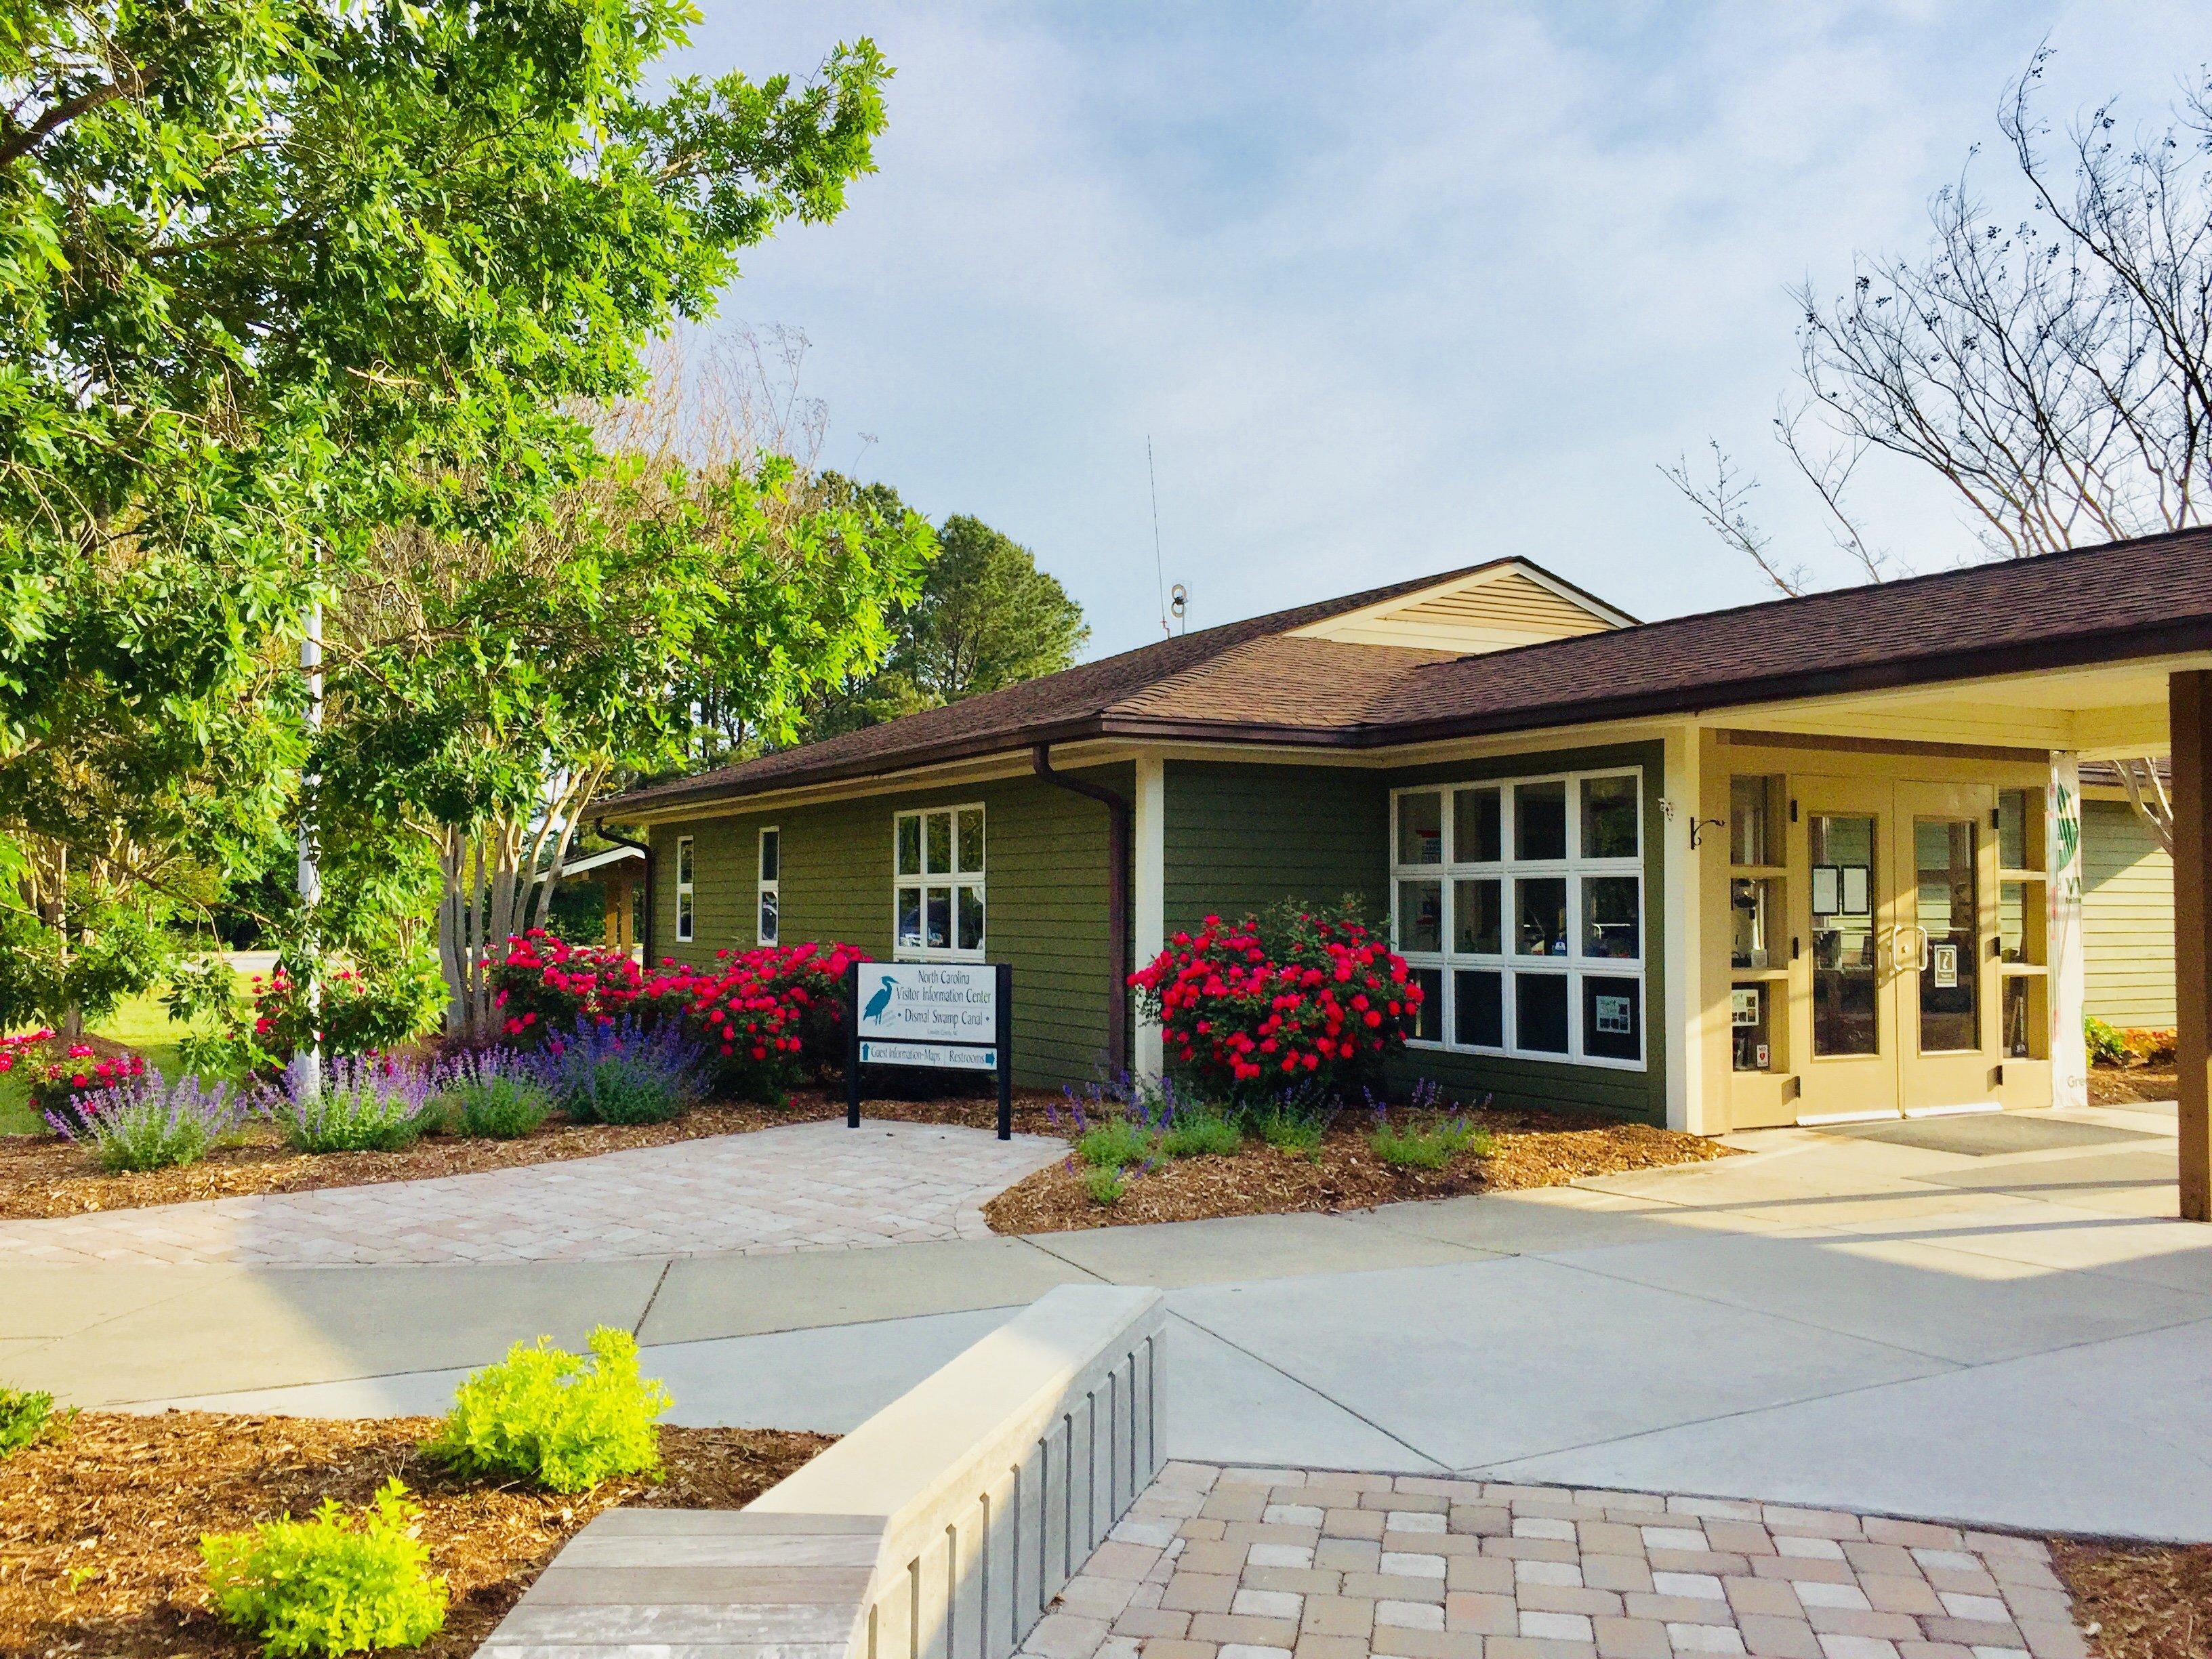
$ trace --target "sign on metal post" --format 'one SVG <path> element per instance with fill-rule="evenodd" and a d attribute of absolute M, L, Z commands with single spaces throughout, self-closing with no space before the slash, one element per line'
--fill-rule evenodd
<path fill-rule="evenodd" d="M 996 1073 L 998 1086 L 998 1134 L 1002 1140 L 1012 1138 L 1011 968 L 1007 964 L 856 962 L 848 970 L 847 1120 L 849 1127 L 860 1126 L 860 1067 L 873 1065 Z"/>

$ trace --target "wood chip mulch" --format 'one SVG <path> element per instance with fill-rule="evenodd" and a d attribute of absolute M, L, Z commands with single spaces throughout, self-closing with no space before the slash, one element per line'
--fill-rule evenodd
<path fill-rule="evenodd" d="M 1490 1156 L 1463 1155 L 1439 1171 L 1388 1165 L 1370 1150 L 1367 1115 L 1346 1113 L 1330 1130 L 1314 1159 L 1280 1151 L 1249 1135 L 1236 1155 L 1164 1160 L 1129 1182 L 1122 1198 L 1110 1206 L 1094 1202 L 1085 1188 L 1083 1170 L 1057 1164 L 1025 1178 L 983 1206 L 991 1229 L 1001 1234 L 1036 1233 L 1265 1213 L 1333 1212 L 1391 1202 L 1557 1185 L 1601 1174 L 1704 1161 L 1730 1155 L 1730 1149 L 1702 1138 L 1643 1124 L 1591 1122 L 1537 1113 L 1492 1109 L 1463 1114 L 1496 1139 Z"/>
<path fill-rule="evenodd" d="M 191 1165 L 145 1173 L 111 1175 L 99 1171 L 83 1150 L 55 1136 L 0 1136 L 0 1219 L 49 1218 L 209 1199 L 302 1191 L 479 1172 L 734 1133 L 842 1115 L 843 1099 L 812 1090 L 793 1093 L 783 1107 L 720 1103 L 703 1105 L 668 1123 L 644 1126 L 578 1125 L 553 1121 L 529 1136 L 506 1142 L 434 1134 L 400 1152 L 322 1154 L 295 1153 L 266 1127 L 255 1127 Z M 995 1127 L 994 1101 L 868 1102 L 863 1109 L 872 1118 Z M 1051 1133 L 1046 1109 L 1060 1097 L 1027 1091 L 1016 1101 L 1017 1133 Z"/>
<path fill-rule="evenodd" d="M 260 1650 L 207 1610 L 198 1541 L 204 1532 L 238 1530 L 286 1512 L 304 1516 L 326 1495 L 356 1507 L 396 1474 L 423 1509 L 420 1529 L 451 1598 L 444 1631 L 415 1652 L 430 1659 L 471 1655 L 562 1542 L 600 1510 L 616 1505 L 737 1509 L 816 1455 L 833 1437 L 801 1432 L 663 1427 L 664 1481 L 616 1480 L 578 1498 L 455 1480 L 428 1462 L 417 1447 L 437 1426 L 435 1419 L 320 1419 L 191 1412 L 151 1416 L 86 1412 L 0 1463 L 0 1653 L 14 1656 L 100 1656 L 105 1659 L 247 1659 Z"/>
<path fill-rule="evenodd" d="M 2174 1065 L 2122 1067 L 2101 1065 L 2091 1066 L 2088 1077 L 2089 1099 L 2095 1104 L 2124 1106 L 2138 1103 L 2158 1103 L 2175 1101 L 2178 1092 L 2178 1073 Z"/>
<path fill-rule="evenodd" d="M 2212 1659 L 2212 1545 L 2172 1546 L 2053 1539 L 2053 1566 L 2075 1598 L 2076 1621 L 2089 1634 L 2089 1645 L 2099 1659 Z"/>

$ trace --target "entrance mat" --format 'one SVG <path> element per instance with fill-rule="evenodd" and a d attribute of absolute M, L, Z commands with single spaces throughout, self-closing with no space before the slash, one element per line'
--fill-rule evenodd
<path fill-rule="evenodd" d="M 1984 1157 L 2090 1147 L 2166 1139 L 2154 1133 L 2119 1128 L 2105 1125 L 1998 1112 L 1830 1126 L 1820 1129 L 1820 1133 L 1959 1155 Z"/>

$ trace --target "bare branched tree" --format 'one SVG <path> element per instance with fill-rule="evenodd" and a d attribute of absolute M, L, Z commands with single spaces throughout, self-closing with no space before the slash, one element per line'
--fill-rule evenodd
<path fill-rule="evenodd" d="M 2001 222 L 1962 179 L 1931 202 L 1932 241 L 1918 256 L 1856 258 L 1848 291 L 1825 301 L 1808 284 L 1792 294 L 1802 307 L 1800 397 L 1776 419 L 1777 440 L 1819 497 L 1839 550 L 1877 581 L 1903 568 L 1875 550 L 1846 499 L 1851 479 L 1867 456 L 1901 457 L 1949 485 L 1989 557 L 2020 557 L 2212 522 L 2212 78 L 2182 100 L 2163 125 L 2126 135 L 2110 101 L 2070 127 L 2059 144 L 2033 103 L 2051 54 L 2046 47 L 2005 94 L 1996 118 L 2021 190 L 2021 217 Z M 1716 445 L 1713 481 L 1691 478 L 1683 463 L 1661 469 L 1724 539 L 1785 592 L 1804 590 L 1804 568 L 1780 558 L 1744 509 L 1755 484 Z M 2133 763 L 2131 797 L 2171 850 L 2171 817 L 2148 763 Z"/>

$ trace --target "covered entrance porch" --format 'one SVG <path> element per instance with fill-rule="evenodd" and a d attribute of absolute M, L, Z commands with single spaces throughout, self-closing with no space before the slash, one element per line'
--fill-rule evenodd
<path fill-rule="evenodd" d="M 1694 822 L 1680 825 L 1694 957 L 1684 1092 L 1693 1127 L 1711 1131 L 2086 1104 L 2087 1061 L 2081 1038 L 2081 761 L 2170 757 L 2177 937 L 2145 939 L 2146 950 L 2174 952 L 2179 1000 L 2181 1210 L 2185 1217 L 2212 1219 L 2212 1137 L 2207 1134 L 2212 910 L 2206 899 L 2212 757 L 2212 658 L 2197 655 L 1841 695 L 1708 715 L 1669 746 L 1693 771 Z"/>
<path fill-rule="evenodd" d="M 1716 769 L 1726 786 L 1726 860 L 1710 860 L 1701 922 L 1708 975 L 1728 981 L 1726 1073 L 1728 1127 L 1739 1128 L 2050 1105 L 2053 1099 L 2048 850 L 2064 838 L 2050 828 L 2054 800 L 2048 758 L 2021 761 L 1765 732 L 1714 732 Z"/>

